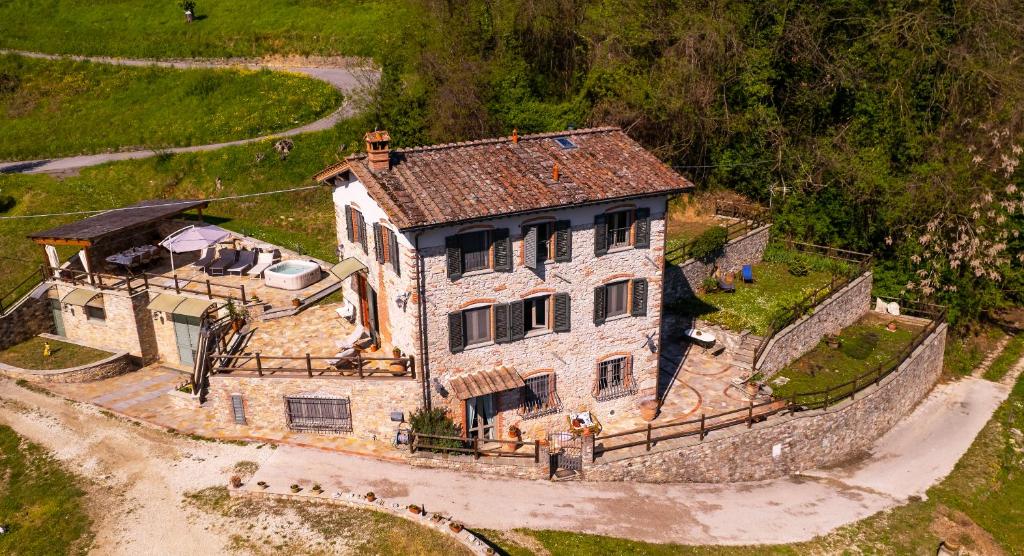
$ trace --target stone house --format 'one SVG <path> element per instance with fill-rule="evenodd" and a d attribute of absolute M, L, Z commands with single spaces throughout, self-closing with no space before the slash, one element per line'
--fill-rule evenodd
<path fill-rule="evenodd" d="M 349 314 L 381 343 L 417 357 L 423 405 L 446 408 L 469 436 L 504 438 L 510 425 L 516 425 L 529 437 L 567 428 L 566 412 L 589 410 L 601 421 L 635 410 L 640 400 L 654 395 L 657 383 L 664 269 L 665 219 L 668 197 L 693 186 L 617 128 L 596 128 L 392 150 L 386 130 L 366 134 L 366 153 L 354 155 L 321 171 L 315 178 L 333 189 L 344 296 Z"/>

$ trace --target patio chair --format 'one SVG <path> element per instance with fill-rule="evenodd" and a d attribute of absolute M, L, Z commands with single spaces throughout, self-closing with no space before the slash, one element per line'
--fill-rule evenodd
<path fill-rule="evenodd" d="M 257 254 L 248 250 L 244 250 L 239 253 L 238 258 L 234 264 L 226 269 L 226 273 L 230 275 L 236 275 L 241 276 L 253 266 Z"/>
<path fill-rule="evenodd" d="M 216 250 L 212 248 L 202 249 L 200 258 L 192 263 L 191 266 L 202 269 L 202 270 L 206 271 L 216 258 Z"/>
<path fill-rule="evenodd" d="M 262 252 L 258 253 L 255 265 L 247 271 L 247 274 L 252 277 L 261 277 L 265 270 L 274 264 L 274 254 L 270 252 Z"/>
<path fill-rule="evenodd" d="M 225 274 L 227 268 L 231 267 L 236 261 L 238 254 L 238 250 L 229 248 L 219 250 L 217 261 L 216 259 L 207 269 L 207 273 L 212 276 L 221 276 Z"/>
<path fill-rule="evenodd" d="M 745 283 L 753 283 L 754 279 L 752 265 L 743 265 L 742 270 L 742 278 Z"/>

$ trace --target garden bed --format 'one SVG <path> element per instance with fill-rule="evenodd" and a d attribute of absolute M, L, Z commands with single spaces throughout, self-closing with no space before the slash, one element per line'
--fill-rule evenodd
<path fill-rule="evenodd" d="M 837 337 L 840 346 L 832 347 L 825 339 L 812 350 L 777 373 L 769 382 L 777 399 L 786 399 L 798 393 L 823 391 L 833 387 L 848 383 L 854 379 L 880 367 L 910 344 L 923 326 L 896 319 L 896 331 L 891 331 L 886 328 L 891 319 L 875 313 L 869 313 L 856 323 L 844 329 Z M 800 397 L 802 401 L 818 401 L 813 398 Z"/>
<path fill-rule="evenodd" d="M 110 357 L 112 353 L 76 344 L 39 337 L 35 337 L 29 340 L 13 346 L 4 351 L 0 351 L 0 363 L 23 369 L 42 370 L 51 370 L 72 368 L 87 365 Z M 50 344 L 50 354 L 47 358 L 43 354 L 45 342 Z"/>

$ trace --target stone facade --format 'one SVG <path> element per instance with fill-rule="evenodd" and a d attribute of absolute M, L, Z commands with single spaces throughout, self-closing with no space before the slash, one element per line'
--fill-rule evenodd
<path fill-rule="evenodd" d="M 725 272 L 739 272 L 744 265 L 751 265 L 761 262 L 770 234 L 771 224 L 758 228 L 728 242 L 721 253 L 714 261 L 706 262 L 691 258 L 677 265 L 666 265 L 665 276 L 665 301 L 669 303 L 693 296 L 705 279 L 713 275 L 716 269 Z"/>
<path fill-rule="evenodd" d="M 231 394 L 241 394 L 247 426 L 254 428 L 288 430 L 284 396 L 340 397 L 349 399 L 352 421 L 352 431 L 347 433 L 329 433 L 347 435 L 360 439 L 391 442 L 400 423 L 391 421 L 391 411 L 402 411 L 406 418 L 419 407 L 422 399 L 421 383 L 414 379 L 377 380 L 234 377 L 227 375 L 212 375 L 209 380 L 209 389 L 206 403 L 217 420 L 226 423 L 234 423 L 231 401 Z"/>
<path fill-rule="evenodd" d="M 24 369 L 0 363 L 0 374 L 13 379 L 23 379 L 30 382 L 43 383 L 73 383 L 97 380 L 131 372 L 137 368 L 132 358 L 125 352 L 118 352 L 98 361 L 84 365 L 63 369 L 44 370 L 30 369 Z M 62 337 L 44 333 L 42 336 L 53 340 L 84 345 L 83 343 L 72 341 Z"/>
<path fill-rule="evenodd" d="M 105 320 L 97 320 L 88 318 L 83 307 L 64 304 L 62 310 L 65 332 L 69 339 L 79 341 L 87 345 L 113 351 L 124 351 L 145 364 L 155 361 L 158 355 L 156 339 L 151 312 L 146 308 L 150 296 L 143 290 L 130 295 L 125 291 L 112 290 L 93 290 L 100 293 L 105 314 Z M 60 300 L 75 288 L 94 289 L 83 285 L 76 286 L 60 282 L 55 285 Z"/>
<path fill-rule="evenodd" d="M 815 347 L 826 334 L 835 334 L 859 320 L 870 308 L 873 277 L 872 272 L 866 272 L 816 306 L 811 314 L 805 316 L 783 329 L 770 340 L 759 361 L 758 370 L 769 377 Z"/>
<path fill-rule="evenodd" d="M 43 333 L 50 333 L 55 332 L 54 322 L 48 298 L 37 299 L 30 297 L 14 310 L 0 317 L 0 350 L 3 350 Z"/>
<path fill-rule="evenodd" d="M 929 392 L 941 374 L 947 327 L 943 323 L 900 366 L 876 387 L 869 387 L 858 395 L 826 410 L 809 411 L 790 415 L 779 414 L 748 429 L 742 425 L 710 433 L 702 442 L 694 437 L 665 442 L 650 453 L 614 460 L 611 452 L 585 468 L 586 479 L 596 481 L 677 482 L 723 482 L 756 481 L 784 476 L 812 469 L 838 465 L 861 453 L 911 411 Z"/>

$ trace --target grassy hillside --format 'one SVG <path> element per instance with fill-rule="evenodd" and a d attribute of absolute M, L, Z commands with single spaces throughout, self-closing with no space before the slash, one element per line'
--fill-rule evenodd
<path fill-rule="evenodd" d="M 244 0 L 199 0 L 196 11 L 196 22 L 185 24 L 183 13 L 175 0 L 124 0 L 113 2 L 98 2 L 78 0 L 11 0 L 0 3 L 0 21 L 7 22 L 0 36 L 0 48 L 86 55 L 101 54 L 128 57 L 164 58 L 204 57 L 260 57 L 270 54 L 372 55 L 395 37 L 412 18 L 410 1 L 371 2 L 344 0 L 269 2 L 252 2 Z"/>
<path fill-rule="evenodd" d="M 278 72 L 204 69 L 186 70 L 151 67 L 128 67 L 84 62 L 43 60 L 0 55 L 0 137 L 0 160 L 18 160 L 92 153 L 129 148 L 187 146 L 253 137 L 296 127 L 328 113 L 340 105 L 341 95 L 329 84 L 303 76 Z"/>

